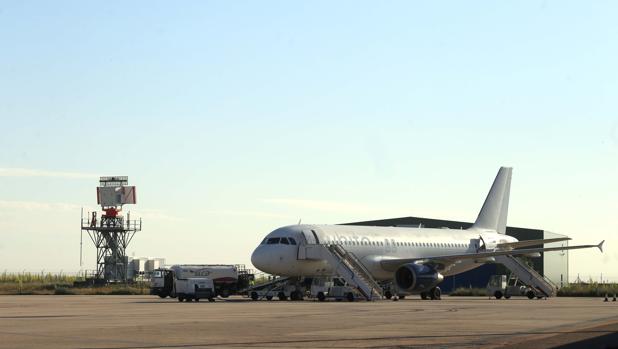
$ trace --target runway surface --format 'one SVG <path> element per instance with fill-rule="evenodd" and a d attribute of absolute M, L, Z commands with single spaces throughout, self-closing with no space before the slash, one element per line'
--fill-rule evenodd
<path fill-rule="evenodd" d="M 153 348 L 381 348 L 492 348 L 496 347 L 523 348 L 561 348 L 594 347 L 594 339 L 600 348 L 606 347 L 605 343 L 618 343 L 618 302 L 605 303 L 599 298 L 555 298 L 547 300 L 529 300 L 525 298 L 513 298 L 509 300 L 489 300 L 485 298 L 447 297 L 441 301 L 423 301 L 417 298 L 399 301 L 353 302 L 325 302 L 305 301 L 299 302 L 261 301 L 255 302 L 242 298 L 195 303 L 179 303 L 175 300 L 148 296 L 0 296 L 0 348 L 120 348 L 124 349 Z"/>

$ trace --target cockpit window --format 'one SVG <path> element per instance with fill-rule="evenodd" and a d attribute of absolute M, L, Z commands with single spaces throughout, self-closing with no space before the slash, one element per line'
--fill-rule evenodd
<path fill-rule="evenodd" d="M 280 238 L 269 238 L 267 242 L 267 244 L 278 244 L 280 240 Z"/>
<path fill-rule="evenodd" d="M 287 238 L 286 237 L 282 237 L 284 238 L 281 238 L 280 243 L 283 244 L 289 244 L 289 242 Z"/>
<path fill-rule="evenodd" d="M 268 238 L 266 238 L 260 243 L 262 244 L 266 244 L 268 240 Z"/>
<path fill-rule="evenodd" d="M 291 245 L 296 245 L 296 242 L 294 238 L 290 237 L 288 239 Z"/>

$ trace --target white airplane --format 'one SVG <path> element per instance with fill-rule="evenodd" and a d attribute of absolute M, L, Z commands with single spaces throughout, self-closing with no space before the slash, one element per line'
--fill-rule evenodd
<path fill-rule="evenodd" d="M 439 283 L 447 276 L 458 274 L 478 267 L 488 262 L 494 262 L 493 257 L 503 255 L 538 256 L 541 252 L 570 250 L 597 247 L 602 251 L 604 241 L 596 245 L 587 245 L 545 248 L 525 248 L 551 242 L 565 241 L 570 238 L 562 238 L 519 241 L 515 238 L 505 234 L 512 172 L 512 168 L 501 167 L 474 224 L 467 230 L 402 227 L 390 227 L 335 225 L 314 225 L 300 224 L 279 228 L 267 235 L 253 253 L 251 259 L 253 265 L 261 271 L 275 275 L 293 277 L 313 277 L 336 276 L 334 269 L 326 260 L 305 259 L 299 258 L 299 250 L 310 244 L 339 245 L 356 256 L 376 281 L 394 281 L 399 289 L 408 293 L 420 294 L 424 299 L 429 295 L 432 299 L 440 297 Z"/>

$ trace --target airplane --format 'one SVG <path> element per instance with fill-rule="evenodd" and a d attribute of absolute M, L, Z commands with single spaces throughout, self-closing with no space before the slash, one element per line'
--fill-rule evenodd
<path fill-rule="evenodd" d="M 494 257 L 503 255 L 539 257 L 542 252 L 582 249 L 597 247 L 602 253 L 604 241 L 596 245 L 587 245 L 539 248 L 529 248 L 547 243 L 571 240 L 567 237 L 521 241 L 506 234 L 506 227 L 512 172 L 511 167 L 501 167 L 474 224 L 470 228 L 463 230 L 440 228 L 359 226 L 353 225 L 325 225 L 301 224 L 281 227 L 268 234 L 254 251 L 251 257 L 252 264 L 263 272 L 284 277 L 321 277 L 336 276 L 335 268 L 325 260 L 299 258 L 301 249 L 310 244 L 339 245 L 357 258 L 376 281 L 383 282 L 394 281 L 398 289 L 410 294 L 420 294 L 422 298 L 440 299 L 439 283 L 447 276 L 459 274 L 495 261 Z"/>

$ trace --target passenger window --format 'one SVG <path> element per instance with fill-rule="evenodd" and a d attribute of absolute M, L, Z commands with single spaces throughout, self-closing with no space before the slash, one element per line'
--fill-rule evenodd
<path fill-rule="evenodd" d="M 278 244 L 280 240 L 280 238 L 269 238 L 267 242 L 267 244 Z"/>
<path fill-rule="evenodd" d="M 288 239 L 291 245 L 296 245 L 296 242 L 294 238 L 290 237 Z"/>
<path fill-rule="evenodd" d="M 287 238 L 283 237 L 282 239 L 281 237 L 280 243 L 283 244 L 289 244 L 289 242 Z"/>

